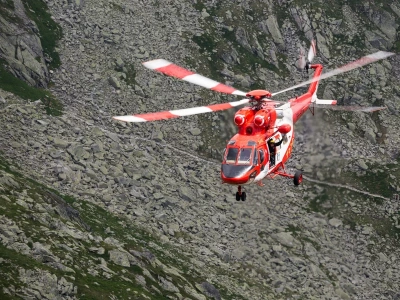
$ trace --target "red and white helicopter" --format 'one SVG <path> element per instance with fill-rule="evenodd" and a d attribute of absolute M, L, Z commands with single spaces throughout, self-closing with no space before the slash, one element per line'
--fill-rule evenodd
<path fill-rule="evenodd" d="M 127 122 L 146 122 L 230 109 L 230 108 L 249 103 L 250 105 L 238 110 L 234 117 L 234 121 L 238 128 L 238 133 L 229 140 L 225 150 L 221 167 L 221 178 L 224 183 L 237 185 L 236 200 L 245 201 L 246 195 L 241 186 L 246 184 L 257 183 L 262 186 L 261 180 L 265 178 L 273 178 L 279 175 L 286 177 L 293 178 L 295 186 L 302 182 L 302 171 L 297 171 L 293 174 L 286 173 L 285 164 L 292 152 L 294 137 L 294 125 L 309 108 L 325 106 L 331 107 L 337 104 L 335 100 L 319 100 L 316 94 L 319 81 L 326 78 L 345 72 L 394 55 L 394 53 L 381 51 L 365 56 L 360 59 L 326 73 L 322 74 L 323 66 L 319 64 L 310 64 L 316 53 L 315 41 L 312 41 L 306 62 L 304 50 L 297 62 L 297 66 L 302 69 L 314 69 L 314 74 L 311 79 L 299 84 L 274 93 L 264 90 L 254 90 L 247 93 L 192 72 L 163 59 L 158 59 L 142 63 L 145 67 L 201 86 L 222 93 L 244 96 L 247 98 L 238 101 L 184 109 L 125 116 L 115 116 L 114 119 Z M 275 95 L 310 84 L 307 93 L 284 102 L 275 101 L 270 98 Z M 386 107 L 350 107 L 337 106 L 345 110 L 353 110 L 371 112 L 383 109 Z M 273 139 L 280 142 L 273 144 L 269 142 Z"/>

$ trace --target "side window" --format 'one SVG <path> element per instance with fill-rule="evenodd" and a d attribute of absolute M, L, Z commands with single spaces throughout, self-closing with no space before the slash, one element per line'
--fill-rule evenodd
<path fill-rule="evenodd" d="M 257 151 L 259 152 L 260 158 L 260 162 L 263 163 L 264 161 L 265 156 L 264 155 L 264 151 L 262 150 Z"/>
<path fill-rule="evenodd" d="M 257 150 L 254 150 L 254 158 L 253 165 L 258 165 L 259 161 L 258 163 L 258 155 Z"/>

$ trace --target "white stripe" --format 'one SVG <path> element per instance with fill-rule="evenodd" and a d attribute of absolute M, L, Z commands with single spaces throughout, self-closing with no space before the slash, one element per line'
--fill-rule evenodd
<path fill-rule="evenodd" d="M 169 65 L 173 63 L 163 59 L 157 59 L 155 60 L 154 60 L 143 63 L 144 66 L 150 69 L 156 69 L 168 66 Z"/>
<path fill-rule="evenodd" d="M 116 116 L 112 118 L 119 121 L 130 122 L 147 122 L 147 120 L 145 120 L 145 119 L 133 116 Z"/>
<path fill-rule="evenodd" d="M 189 75 L 181 79 L 204 87 L 210 89 L 218 85 L 220 83 L 218 82 L 213 80 L 205 77 L 198 74 L 191 74 L 193 75 Z"/>
<path fill-rule="evenodd" d="M 333 105 L 333 102 L 336 102 L 336 100 L 324 100 L 316 99 L 315 103 L 318 104 Z"/>
<path fill-rule="evenodd" d="M 233 102 L 229 102 L 230 105 L 234 107 L 237 106 L 244 104 L 249 102 L 249 99 L 241 99 L 243 100 Z"/>
<path fill-rule="evenodd" d="M 207 107 L 194 107 L 196 108 L 192 108 L 177 110 L 173 110 L 169 112 L 172 113 L 172 114 L 180 116 L 186 116 L 196 114 L 204 113 L 208 112 L 212 112 L 212 109 L 211 109 Z"/>
<path fill-rule="evenodd" d="M 246 93 L 238 90 L 236 90 L 231 94 L 237 95 L 246 96 Z"/>

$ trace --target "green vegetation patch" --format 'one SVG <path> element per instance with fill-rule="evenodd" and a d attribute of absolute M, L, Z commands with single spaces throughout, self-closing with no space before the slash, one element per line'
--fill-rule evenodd
<path fill-rule="evenodd" d="M 41 100 L 44 105 L 47 114 L 55 116 L 58 116 L 62 115 L 63 106 L 59 100 L 53 95 L 48 91 L 44 89 L 32 87 L 24 81 L 17 78 L 7 70 L 7 65 L 6 60 L 0 59 L 0 88 L 4 90 L 12 93 L 24 99 L 32 101 Z"/>
<path fill-rule="evenodd" d="M 62 37 L 62 30 L 60 26 L 51 18 L 51 14 L 48 12 L 48 8 L 46 3 L 42 0 L 22 0 L 28 17 L 35 21 L 40 33 L 39 37 L 45 54 L 50 61 L 49 65 L 51 69 L 59 67 L 61 63 L 59 55 L 56 50 L 57 43 Z"/>
<path fill-rule="evenodd" d="M 125 66 L 126 72 L 125 71 L 126 76 L 125 80 L 128 85 L 135 85 L 136 83 L 136 71 L 133 65 L 132 64 L 128 64 L 130 65 Z"/>

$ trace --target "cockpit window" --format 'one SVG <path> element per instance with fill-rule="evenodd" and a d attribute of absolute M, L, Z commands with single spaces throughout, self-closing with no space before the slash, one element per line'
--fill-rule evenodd
<path fill-rule="evenodd" d="M 264 151 L 263 150 L 259 150 L 260 158 L 260 162 L 263 163 L 264 161 Z"/>
<path fill-rule="evenodd" d="M 242 148 L 240 152 L 240 154 L 238 160 L 238 164 L 250 164 L 251 162 L 251 158 L 253 149 L 251 148 Z"/>
<path fill-rule="evenodd" d="M 254 150 L 253 155 L 254 153 L 253 165 L 255 165 L 255 167 L 258 163 L 258 154 L 256 150 Z"/>
<path fill-rule="evenodd" d="M 236 161 L 239 150 L 238 148 L 228 148 L 227 150 L 226 159 L 226 163 L 233 163 L 233 165 Z"/>

